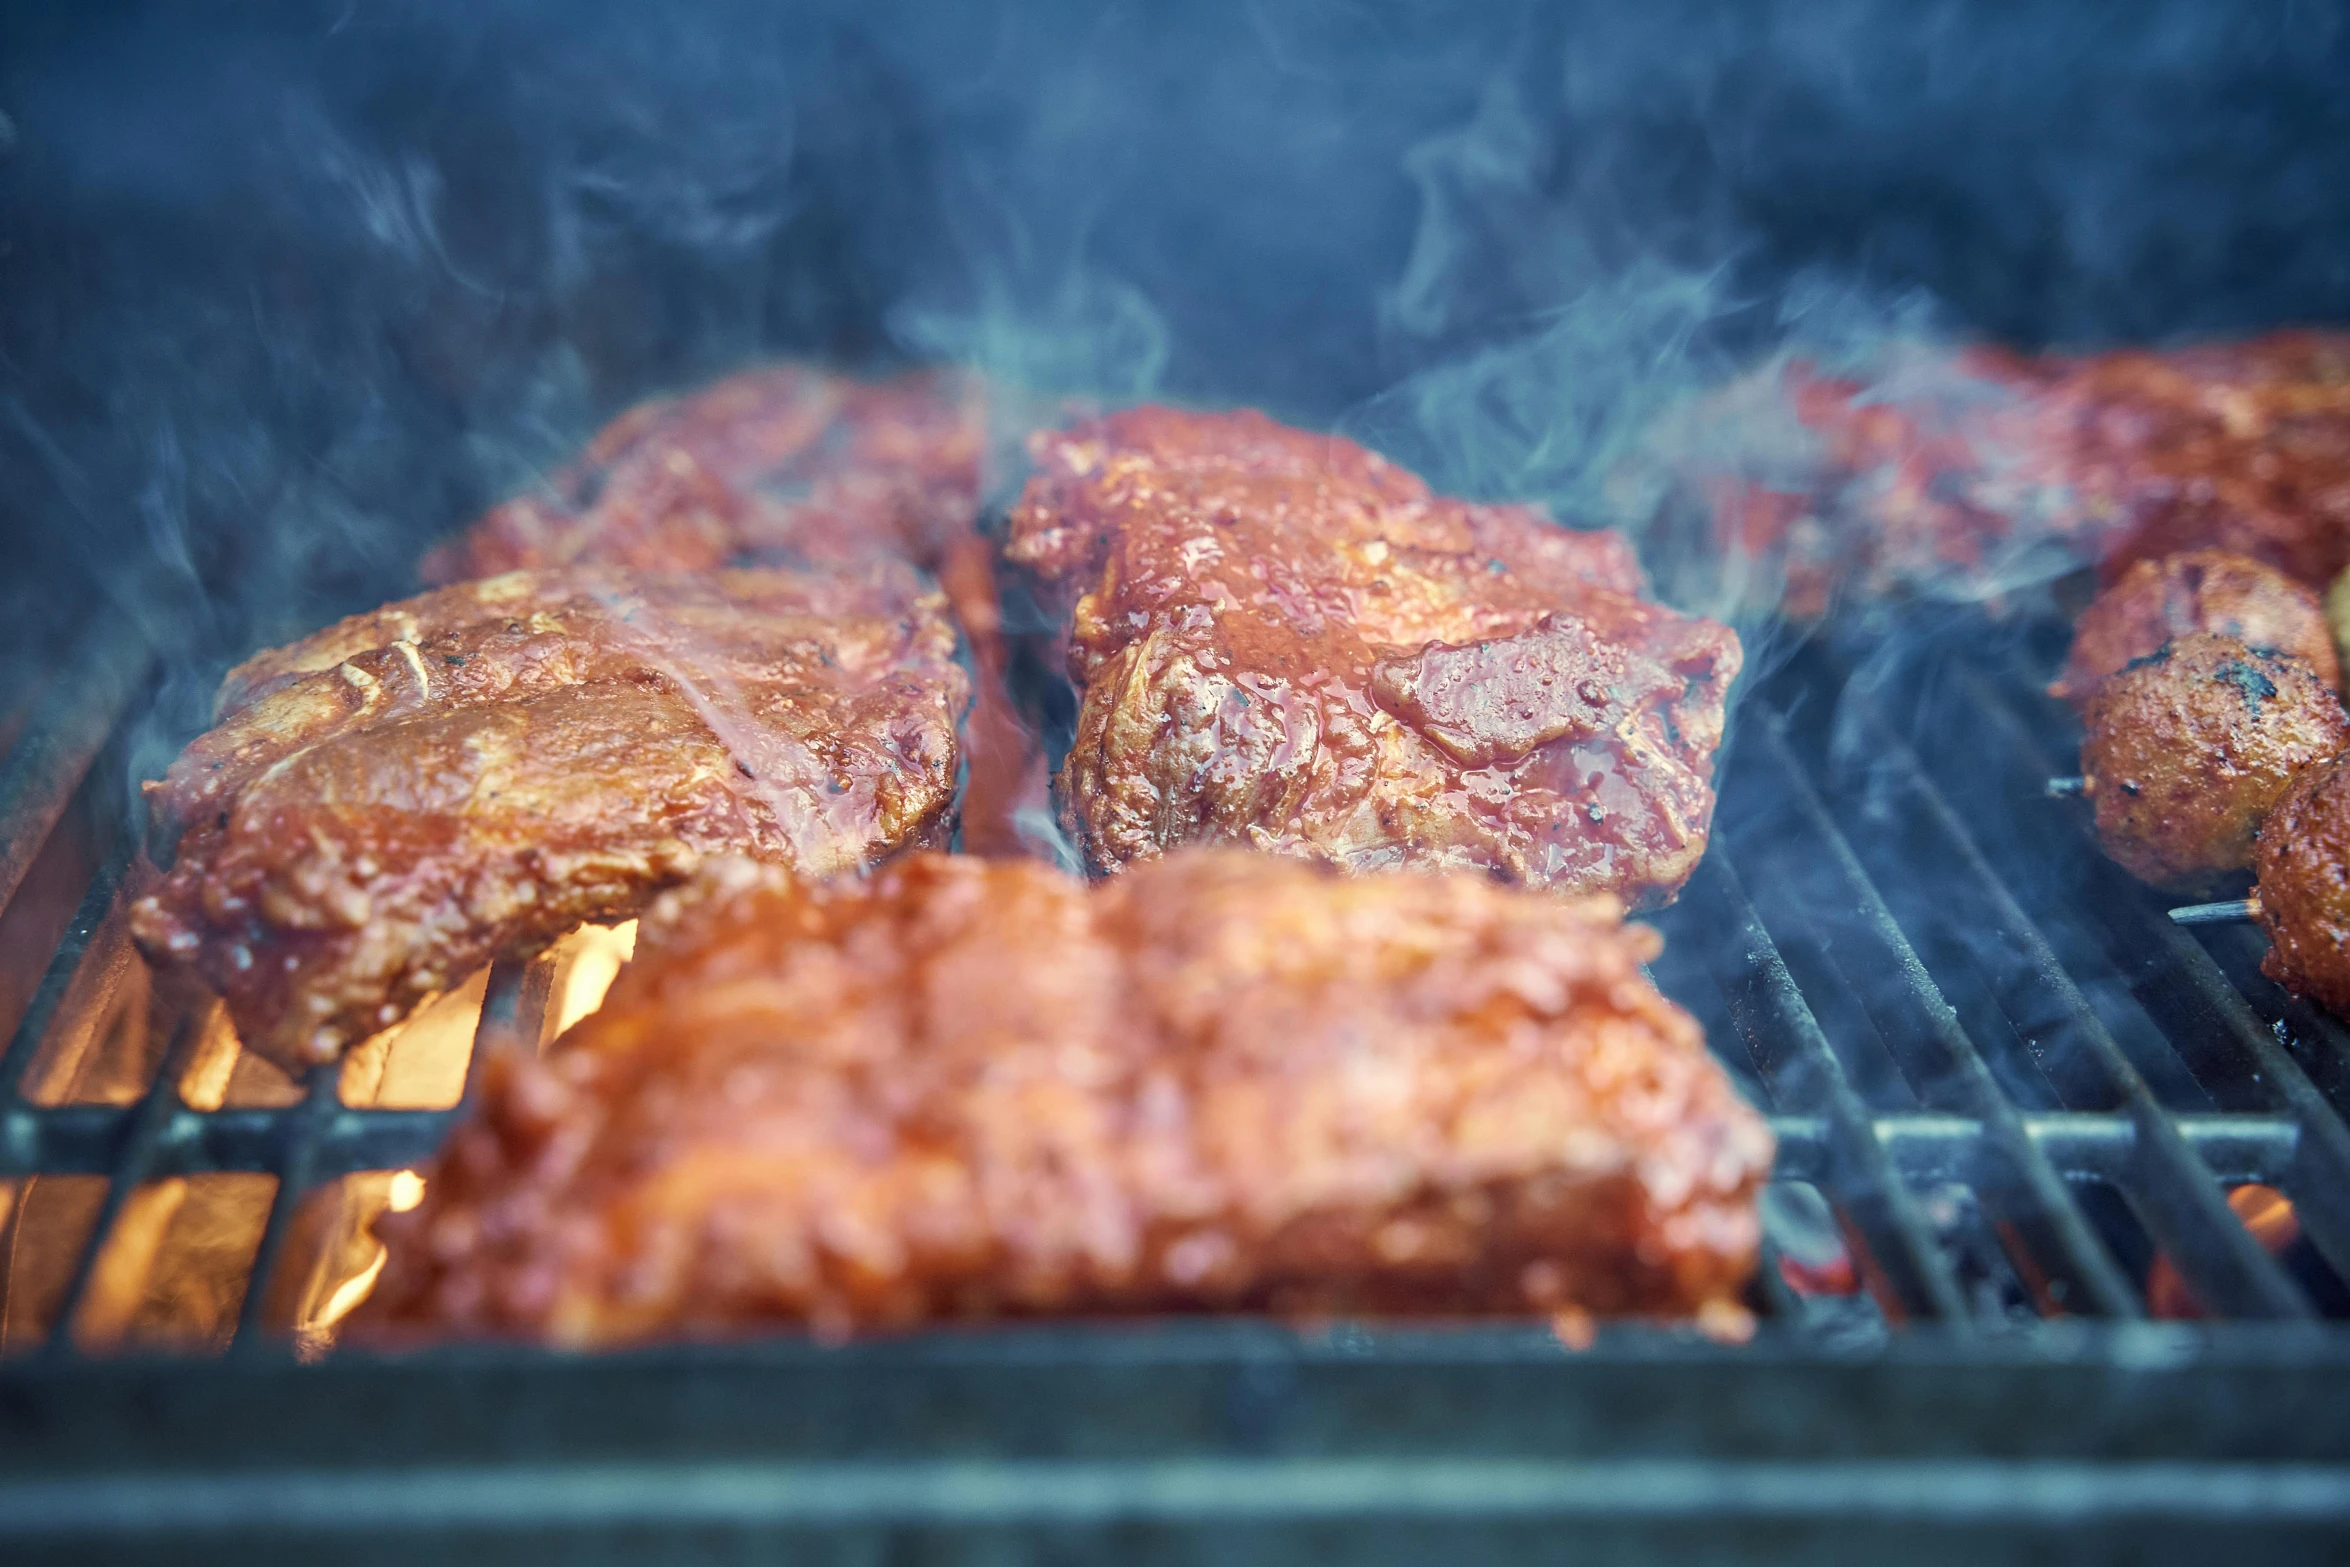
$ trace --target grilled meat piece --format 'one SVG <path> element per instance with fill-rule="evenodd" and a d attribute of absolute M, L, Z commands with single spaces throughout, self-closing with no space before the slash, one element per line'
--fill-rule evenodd
<path fill-rule="evenodd" d="M 2100 568 L 2109 582 L 2135 562 L 2205 545 L 2260 559 L 2321 591 L 2350 561 L 2350 333 L 2289 330 L 2246 341 L 2208 343 L 2170 352 L 2128 351 L 2057 362 L 2057 389 L 2072 453 L 2068 465 L 2087 502 L 2114 520 Z"/>
<path fill-rule="evenodd" d="M 494 958 L 531 952 L 583 922 L 624 918 L 711 853 L 745 853 L 824 875 L 945 834 L 957 770 L 955 721 L 968 693 L 942 599 L 902 564 L 849 570 L 648 576 L 588 569 L 510 574 L 433 592 L 345 622 L 233 670 L 222 690 L 218 726 L 193 742 L 149 794 L 162 835 L 178 834 L 169 875 L 133 909 L 133 932 L 151 958 L 191 965 L 224 999 L 246 1045 L 293 1070 L 328 1060 Z"/>
<path fill-rule="evenodd" d="M 2327 684 L 2338 687 L 2340 673 L 2333 641 L 2316 594 L 2264 563 L 2218 550 L 2200 550 L 2135 564 L 2079 616 L 2066 669 L 2050 694 L 2079 705 L 2104 679 L 2181 635 L 2201 631 L 2227 636 L 2258 650 L 2284 652 L 2307 661 Z"/>
<path fill-rule="evenodd" d="M 2101 843 L 2110 856 L 2143 881 L 2182 892 L 2202 891 L 2227 873 L 2249 867 L 2261 823 L 2297 772 L 2342 750 L 2350 736 L 2340 699 L 2307 662 L 2289 655 L 2256 651 L 2228 637 L 2193 632 L 2100 683 L 2088 698 L 2082 762 Z"/>
<path fill-rule="evenodd" d="M 2176 350 L 2032 356 L 1975 348 L 1921 371 L 1913 356 L 1895 356 L 1877 377 L 1831 375 L 1800 359 L 1773 372 L 1782 405 L 1817 439 L 1810 473 L 1713 486 L 1722 538 L 1745 551 L 1786 561 L 1791 607 L 1816 614 L 1841 582 L 1878 592 L 1957 581 L 1983 592 L 1982 568 L 2034 543 L 2063 545 L 2115 582 L 2135 564 L 2205 547 L 2252 557 L 2320 590 L 2350 563 L 2350 334 L 2292 331 Z M 1723 409 L 1758 400 L 1748 386 L 1722 396 Z"/>
<path fill-rule="evenodd" d="M 976 529 L 986 452 L 985 400 L 975 377 L 924 370 L 869 383 L 794 364 L 747 371 L 686 397 L 648 401 L 616 419 L 539 490 L 508 501 L 424 561 L 426 580 L 448 582 L 523 567 L 610 565 L 649 571 L 697 571 L 728 565 L 790 565 L 903 559 L 937 575 L 969 644 L 978 679 L 963 745 L 970 775 L 962 812 L 965 848 L 982 853 L 1021 852 L 1013 817 L 1044 794 L 1042 749 L 1008 699 L 993 546 Z"/>
<path fill-rule="evenodd" d="M 495 1061 L 474 1115 L 447 1146 L 417 1211 L 382 1222 L 390 1257 L 364 1321 L 377 1336 L 495 1333 L 592 1346 L 807 1324 L 828 1335 L 954 1319 L 1220 1310 L 1292 1313 L 1687 1313 L 1731 1302 L 1757 1254 L 1755 1198 L 1773 1153 L 1770 1135 L 1708 1055 L 1697 1027 L 1640 973 L 1659 943 L 1608 899 L 1575 901 L 1509 890 L 1468 874 L 1338 875 L 1326 868 L 1231 850 L 1188 850 L 1091 887 L 1039 863 L 921 855 L 823 886 L 737 865 L 659 903 L 613 993 L 543 1059 Z"/>
<path fill-rule="evenodd" d="M 2262 831 L 2257 857 L 2259 919 L 2273 943 L 2262 970 L 2286 988 L 2315 1000 L 2337 1014 L 2350 1019 L 2350 758 L 2339 757 L 2304 768 L 2273 808 Z"/>
<path fill-rule="evenodd" d="M 917 372 L 866 383 L 804 366 L 781 365 L 747 371 L 684 398 L 651 400 L 622 414 L 541 488 L 500 505 L 424 562 L 427 581 L 449 582 L 522 568 L 594 564 L 658 571 L 693 571 L 728 565 L 789 565 L 902 559 L 935 571 L 956 541 L 971 534 L 977 512 L 986 437 L 977 383 L 951 372 Z"/>
<path fill-rule="evenodd" d="M 1413 862 L 1472 868 L 1563 891 L 1609 890 L 1643 905 L 1670 900 L 1702 855 L 1712 807 L 1712 758 L 1741 653 L 1731 630 L 1642 600 L 1640 569 L 1619 536 L 1563 530 L 1526 507 L 1470 504 L 1433 496 L 1419 479 L 1350 442 L 1289 429 L 1253 412 L 1210 415 L 1144 407 L 1034 439 L 1037 470 L 1013 516 L 1008 554 L 1074 607 L 1068 664 L 1082 694 L 1076 738 L 1061 780 L 1063 815 L 1091 862 L 1111 869 L 1192 841 L 1246 844 L 1359 869 Z"/>

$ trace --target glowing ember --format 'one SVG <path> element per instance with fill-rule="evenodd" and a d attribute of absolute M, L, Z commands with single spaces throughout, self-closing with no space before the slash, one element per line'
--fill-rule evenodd
<path fill-rule="evenodd" d="M 2300 1227 L 2290 1201 L 2274 1187 L 2252 1184 L 2235 1188 L 2229 1195 L 2228 1205 L 2260 1245 L 2271 1254 L 2281 1253 L 2299 1237 Z M 2157 1318 L 2179 1320 L 2200 1318 L 2206 1313 L 2168 1257 L 2158 1256 L 2149 1271 L 2146 1293 L 2149 1314 Z"/>

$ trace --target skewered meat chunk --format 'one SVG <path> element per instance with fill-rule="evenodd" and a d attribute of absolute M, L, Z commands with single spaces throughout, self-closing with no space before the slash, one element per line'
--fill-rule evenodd
<path fill-rule="evenodd" d="M 1190 842 L 1238 843 L 1361 869 L 1415 862 L 1470 868 L 1563 891 L 1613 891 L 1640 905 L 1669 901 L 1702 855 L 1713 803 L 1711 767 L 1741 649 L 1730 629 L 1643 600 L 1638 565 L 1619 536 L 1563 530 L 1528 508 L 1449 501 L 1361 446 L 1284 427 L 1254 412 L 1209 415 L 1142 407 L 1033 440 L 1037 470 L 1013 516 L 1008 554 L 1073 608 L 1068 665 L 1082 693 L 1076 738 L 1060 781 L 1064 818 L 1091 862 L 1112 869 Z"/>
<path fill-rule="evenodd" d="M 1477 875 L 1402 872 L 1352 877 L 1268 855 L 1192 849 L 1091 887 L 1042 864 L 922 854 L 824 885 L 736 864 L 655 905 L 635 958 L 603 1005 L 540 1059 L 495 1061 L 473 1116 L 445 1149 L 420 1208 L 381 1225 L 391 1255 L 368 1311 L 375 1335 L 522 1335 L 590 1346 L 807 1324 L 826 1335 L 955 1319 L 1228 1310 L 1293 1314 L 1684 1313 L 1728 1306 L 1753 1264 L 1772 1138 L 1707 1053 L 1697 1027 L 1640 973 L 1659 944 L 1611 899 L 1569 900 L 1504 889 Z"/>
<path fill-rule="evenodd" d="M 2259 560 L 2318 590 L 2350 564 L 2350 334 L 2290 331 L 2175 350 L 2032 356 L 1985 348 L 1950 356 L 1895 355 L 1875 375 L 1832 375 L 1800 359 L 1770 373 L 1779 402 L 1817 441 L 1810 471 L 1713 485 L 1721 536 L 1746 552 L 1785 560 L 1792 608 L 1818 614 L 1835 586 L 1849 582 L 1873 592 L 1957 584 L 1973 594 L 1997 588 L 2001 565 L 2019 550 L 2058 544 L 2114 582 L 2137 563 L 2208 547 Z M 1743 383 L 1718 397 L 1722 411 L 1771 400 Z"/>
<path fill-rule="evenodd" d="M 162 837 L 178 836 L 168 876 L 133 908 L 133 932 L 151 958 L 190 965 L 222 996 L 246 1046 L 293 1070 L 329 1060 L 496 957 L 530 953 L 583 922 L 622 919 L 712 853 L 750 854 L 824 875 L 945 835 L 957 769 L 955 721 L 968 691 L 942 600 L 902 564 L 831 572 L 743 571 L 648 577 L 590 569 L 510 574 L 422 595 L 257 657 L 228 676 L 214 727 L 147 790 Z"/>
<path fill-rule="evenodd" d="M 2288 655 L 2256 651 L 2230 638 L 2194 632 L 2100 683 L 2088 699 L 2082 761 L 2101 843 L 2110 856 L 2143 881 L 2183 892 L 2202 891 L 2227 873 L 2249 867 L 2262 821 L 2297 772 L 2342 750 L 2350 735 L 2339 698 L 2306 661 Z"/>
<path fill-rule="evenodd" d="M 958 374 L 923 371 L 867 383 L 804 366 L 780 365 L 744 372 L 687 397 L 649 401 L 625 412 L 537 490 L 500 505 L 425 561 L 426 580 L 448 582 L 523 568 L 594 564 L 687 572 L 724 566 L 862 562 L 887 556 L 936 570 L 956 541 L 971 534 L 978 507 L 986 429 L 976 383 Z"/>
<path fill-rule="evenodd" d="M 2201 630 L 2229 637 L 2255 649 L 2287 653 L 2307 661 L 2326 684 L 2338 687 L 2340 674 L 2334 644 L 2315 593 L 2261 562 L 2215 550 L 2198 550 L 2134 565 L 2078 617 L 2071 654 L 2062 678 L 2050 689 L 2053 695 L 2080 705 L 2101 681 L 2181 635 Z"/>
<path fill-rule="evenodd" d="M 2350 758 L 2339 757 L 2304 768 L 2273 808 L 2262 831 L 2257 857 L 2259 919 L 2273 943 L 2263 963 L 2264 972 L 2288 989 L 2315 1000 L 2337 1014 L 2350 1018 Z"/>

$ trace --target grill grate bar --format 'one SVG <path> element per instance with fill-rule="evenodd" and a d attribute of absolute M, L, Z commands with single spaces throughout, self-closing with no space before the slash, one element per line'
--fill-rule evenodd
<path fill-rule="evenodd" d="M 502 962 L 492 966 L 467 1068 L 465 1091 L 458 1108 L 445 1111 L 390 1110 L 354 1111 L 341 1106 L 338 1068 L 314 1069 L 303 1103 L 295 1109 L 263 1113 L 255 1150 L 279 1179 L 237 1327 L 235 1346 L 247 1350 L 267 1344 L 272 1325 L 264 1319 L 275 1273 L 284 1260 L 285 1244 L 303 1200 L 329 1180 L 356 1171 L 406 1167 L 428 1161 L 472 1097 L 481 1065 L 492 1052 L 512 1050 L 537 1027 L 547 988 L 546 964 Z"/>
<path fill-rule="evenodd" d="M 100 1258 L 132 1193 L 150 1177 L 152 1159 L 179 1102 L 177 1080 L 200 1032 L 204 1014 L 199 1010 L 183 1018 L 162 1062 L 153 1086 L 134 1109 L 121 1118 L 119 1134 L 109 1149 L 107 1191 L 95 1219 L 83 1241 L 51 1325 L 46 1351 L 53 1355 L 68 1353 L 74 1345 L 73 1326 L 88 1293 Z"/>
<path fill-rule="evenodd" d="M 2016 1135 L 2037 1152 L 2063 1189 L 2065 1178 L 2113 1179 L 2126 1175 L 2137 1150 L 2137 1123 L 2124 1113 L 2064 1112 L 2016 1118 L 2009 1125 L 1942 1113 L 1907 1113 L 1873 1116 L 1868 1125 L 1895 1170 L 1908 1182 L 1977 1181 L 1991 1160 L 2009 1155 L 1999 1141 Z M 2233 1180 L 2273 1183 L 2295 1165 L 2301 1129 L 2286 1117 L 2231 1114 L 2177 1116 L 2178 1132 L 2206 1163 Z M 1774 1173 L 1778 1178 L 1819 1182 L 1830 1169 L 1830 1128 L 1826 1118 L 1815 1115 L 1780 1115 L 1769 1118 L 1781 1152 Z"/>
<path fill-rule="evenodd" d="M 354 1172 L 406 1168 L 431 1158 L 464 1109 L 347 1109 L 328 1094 L 316 1111 L 305 1102 L 289 1108 L 196 1110 L 178 1104 L 167 1109 L 148 1144 L 145 1177 L 223 1173 L 280 1173 L 290 1165 L 285 1142 L 316 1115 L 315 1143 L 308 1166 L 314 1186 Z M 13 1141 L 29 1145 L 32 1157 L 0 1166 L 0 1176 L 107 1174 L 147 1105 L 82 1105 L 19 1109 L 12 1113 Z M 1973 1117 L 1940 1113 L 1896 1113 L 1861 1118 L 1897 1174 L 1910 1181 L 1973 1179 L 2006 1131 Z M 2174 1117 L 2178 1132 L 2205 1162 L 2231 1180 L 2273 1182 L 2284 1178 L 2297 1159 L 2302 1129 L 2285 1116 L 2211 1114 Z M 2103 1179 L 2126 1171 L 2136 1148 L 2137 1123 L 2125 1114 L 2064 1112 L 2019 1118 L 2020 1134 L 2063 1174 Z M 1768 1118 L 1780 1145 L 1779 1178 L 1819 1182 L 1828 1179 L 1834 1163 L 1832 1122 L 1824 1115 L 1795 1113 Z"/>
<path fill-rule="evenodd" d="M 1868 930 L 1898 968 L 1902 1001 L 1919 1014 L 1911 1027 L 1887 1029 L 1887 1039 L 1924 1059 L 1906 1064 L 1921 1082 L 1947 1085 L 1967 1112 L 1984 1123 L 1970 1175 L 1944 1177 L 1970 1180 L 1987 1204 L 2012 1222 L 2044 1263 L 2055 1262 L 2062 1277 L 2099 1313 L 2123 1318 L 2142 1314 L 2139 1298 L 2065 1185 L 2044 1143 L 2030 1134 L 2015 1107 L 2000 1091 L 1991 1071 L 1798 762 L 1776 714 L 1756 726 L 1758 751 L 1771 765 L 1779 793 L 1827 852 L 1827 864 Z"/>
<path fill-rule="evenodd" d="M 1860 1231 L 1891 1300 L 1883 1303 L 1888 1312 L 1964 1324 L 1970 1319 L 1951 1268 L 1903 1182 L 1896 1175 L 1866 1111 L 1725 856 L 1709 854 L 1696 873 L 1707 897 L 1728 911 L 1738 962 L 1721 964 L 1716 973 L 1732 1018 L 1776 1102 L 1822 1112 L 1817 1181 L 1832 1193 Z"/>
<path fill-rule="evenodd" d="M 2275 1320 L 2305 1319 L 2315 1314 L 2304 1294 L 2233 1216 L 2216 1178 L 2190 1148 L 2024 909 L 2019 905 L 1913 751 L 1857 689 L 1847 689 L 1847 708 L 1860 719 L 1897 790 L 1921 808 L 1924 823 L 1967 869 L 1993 916 L 1996 934 L 2038 982 L 2065 1007 L 2075 1034 L 2089 1049 L 2139 1128 L 2130 1173 L 2122 1190 L 2200 1299 L 2226 1315 Z"/>
<path fill-rule="evenodd" d="M 339 1104 L 339 1068 L 315 1067 L 308 1076 L 303 1102 L 291 1112 L 275 1117 L 271 1171 L 278 1179 L 236 1323 L 232 1349 L 249 1349 L 263 1339 L 270 1283 L 278 1266 L 299 1205 L 317 1183 L 317 1162 L 326 1124 Z"/>

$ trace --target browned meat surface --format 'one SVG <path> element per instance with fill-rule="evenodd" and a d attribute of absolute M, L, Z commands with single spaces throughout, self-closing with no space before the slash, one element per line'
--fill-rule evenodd
<path fill-rule="evenodd" d="M 2179 891 L 2201 891 L 2227 873 L 2250 867 L 2261 823 L 2297 772 L 2342 750 L 2350 737 L 2340 700 L 2309 664 L 2289 655 L 2257 652 L 2227 637 L 2195 632 L 2100 683 L 2088 699 L 2082 761 L 2101 843 L 2110 856 L 2142 880 Z"/>
<path fill-rule="evenodd" d="M 971 533 L 977 512 L 986 442 L 983 412 L 975 382 L 951 373 L 916 372 L 868 383 L 802 366 L 780 365 L 744 372 L 689 396 L 647 402 L 620 416 L 538 490 L 508 501 L 426 559 L 427 580 L 447 582 L 522 568 L 591 564 L 659 571 L 900 558 L 935 571 L 957 540 Z"/>
<path fill-rule="evenodd" d="M 2251 557 L 2321 591 L 2350 561 L 2350 334 L 2295 331 L 2173 350 L 2029 357 L 1990 349 L 1959 354 L 1919 389 L 1894 376 L 1878 381 L 1828 375 L 1801 361 L 1784 369 L 1781 394 L 1818 443 L 1816 468 L 1800 483 L 1725 485 L 1717 496 L 1725 537 L 1749 551 L 1787 560 L 1792 606 L 1816 614 L 1840 582 L 1880 592 L 1970 573 L 2001 553 L 2036 538 L 2064 542 L 2079 559 L 2099 559 L 2110 582 L 2139 562 L 2206 547 Z"/>
<path fill-rule="evenodd" d="M 2350 334 L 2293 330 L 2247 341 L 2210 343 L 2168 353 L 2129 351 L 2067 362 L 2059 387 L 2075 454 L 2068 465 L 2088 503 L 2113 522 L 2102 557 L 2108 581 L 2135 562 L 2201 545 L 2259 558 L 2321 591 L 2350 561 Z"/>
<path fill-rule="evenodd" d="M 1189 842 L 1238 843 L 1361 869 L 1413 862 L 1466 867 L 1565 891 L 1611 890 L 1641 905 L 1670 900 L 1702 855 L 1712 807 L 1711 766 L 1741 649 L 1731 630 L 1641 599 L 1641 572 L 1620 537 L 1563 530 L 1526 508 L 1436 498 L 1421 481 L 1353 443 L 1289 429 L 1253 412 L 1209 415 L 1143 407 L 1035 439 L 1036 472 L 1013 516 L 1008 554 L 1073 606 L 1068 664 L 1082 694 L 1076 739 L 1060 781 L 1064 818 L 1093 863 L 1114 868 Z"/>
<path fill-rule="evenodd" d="M 150 957 L 191 966 L 223 997 L 246 1045 L 292 1069 L 327 1060 L 496 957 L 530 952 L 583 922 L 623 918 L 712 853 L 746 853 L 823 875 L 944 835 L 958 766 L 954 723 L 968 692 L 942 599 L 902 565 L 830 572 L 728 571 L 680 578 L 588 570 L 516 573 L 428 593 L 254 658 L 223 683 L 218 727 L 193 742 L 149 795 L 162 836 L 178 835 L 169 875 L 133 909 L 133 931 Z"/>
<path fill-rule="evenodd" d="M 504 503 L 425 559 L 426 580 L 448 582 L 524 567 L 607 565 L 646 571 L 702 571 L 728 565 L 844 564 L 899 558 L 935 574 L 969 643 L 978 677 L 963 741 L 971 775 L 962 813 L 966 848 L 979 853 L 1021 852 L 1012 817 L 1043 791 L 1044 762 L 1033 733 L 1020 723 L 1003 685 L 1005 662 L 991 544 L 976 529 L 986 454 L 985 404 L 978 380 L 958 373 L 918 370 L 880 381 L 861 381 L 805 366 L 782 365 L 747 371 L 688 396 L 650 401 L 621 415 L 539 489 Z"/>
<path fill-rule="evenodd" d="M 953 1319 L 1224 1310 L 1297 1314 L 1686 1313 L 1729 1306 L 1754 1263 L 1771 1136 L 1707 1054 L 1699 1029 L 1641 975 L 1659 943 L 1608 899 L 1574 901 L 1502 888 L 1479 876 L 1394 873 L 1353 877 L 1263 854 L 1195 849 L 1090 887 L 1038 863 L 911 855 L 871 876 L 815 885 L 738 865 L 662 902 L 607 1003 L 540 1060 L 499 1060 L 413 1212 L 383 1222 L 390 1257 L 368 1312 L 375 1336 L 498 1334 L 593 1346 L 806 1324 L 827 1335 Z"/>
<path fill-rule="evenodd" d="M 2274 807 L 2262 832 L 2257 858 L 2259 917 L 2273 944 L 2262 970 L 2281 984 L 2350 1019 L 2350 759 L 2340 758 L 2306 767 Z"/>
<path fill-rule="evenodd" d="M 2134 564 L 2078 617 L 2068 666 L 2050 694 L 2079 705 L 2106 678 L 2181 635 L 2201 631 L 2224 635 L 2255 649 L 2287 653 L 2307 661 L 2327 684 L 2339 687 L 2339 668 L 2332 638 L 2315 592 L 2265 564 L 2223 551 L 2199 550 Z"/>

